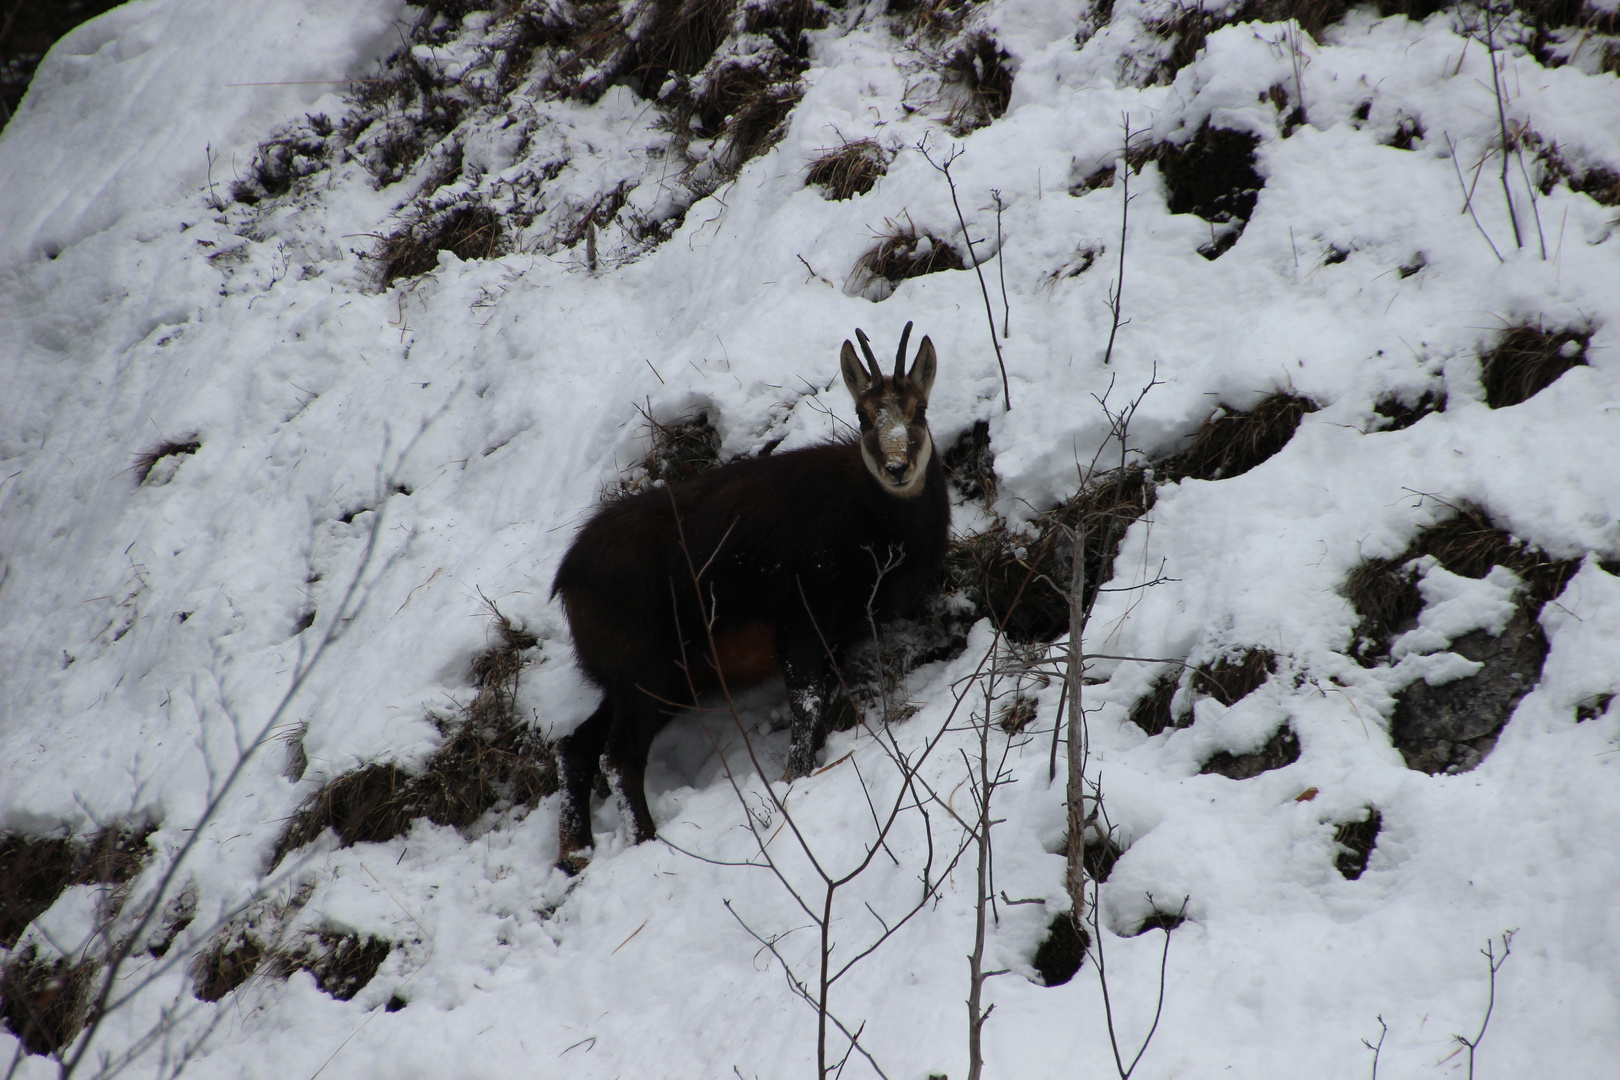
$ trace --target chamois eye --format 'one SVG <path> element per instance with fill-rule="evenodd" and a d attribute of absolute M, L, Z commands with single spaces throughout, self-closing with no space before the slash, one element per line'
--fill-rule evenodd
<path fill-rule="evenodd" d="M 926 422 L 926 405 L 918 405 L 914 410 L 912 419 L 914 423 L 922 423 Z"/>

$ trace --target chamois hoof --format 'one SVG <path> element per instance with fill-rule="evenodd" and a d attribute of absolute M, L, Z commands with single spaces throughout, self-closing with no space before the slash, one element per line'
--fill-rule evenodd
<path fill-rule="evenodd" d="M 569 877 L 574 877 L 584 870 L 591 860 L 591 855 L 588 851 L 576 851 L 559 859 L 556 866 Z"/>

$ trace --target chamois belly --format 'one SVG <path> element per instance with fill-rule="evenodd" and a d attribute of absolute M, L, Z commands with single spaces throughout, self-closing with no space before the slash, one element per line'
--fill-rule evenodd
<path fill-rule="evenodd" d="M 714 657 L 708 658 L 701 666 L 707 677 L 700 689 L 714 689 L 719 687 L 715 661 L 727 687 L 738 688 L 763 682 L 781 671 L 776 647 L 775 632 L 771 624 L 764 622 L 750 622 L 720 631 L 714 637 Z"/>

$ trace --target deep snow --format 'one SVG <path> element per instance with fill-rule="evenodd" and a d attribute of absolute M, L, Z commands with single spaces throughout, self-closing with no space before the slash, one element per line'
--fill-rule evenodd
<path fill-rule="evenodd" d="M 1465 177 L 1499 136 L 1488 58 L 1449 12 L 1417 23 L 1354 10 L 1321 44 L 1302 42 L 1307 124 L 1283 138 L 1271 86 L 1295 84 L 1281 24 L 1234 24 L 1168 85 L 1133 85 L 1150 4 L 1116 3 L 1111 23 L 1076 45 L 1089 4 L 1009 0 L 975 9 L 1018 70 L 1006 115 L 953 141 L 929 57 L 873 12 L 815 32 L 806 89 L 784 139 L 642 255 L 603 236 L 613 264 L 587 273 L 580 250 L 544 243 L 544 215 L 499 259 L 441 257 L 435 272 L 376 291 L 371 237 L 393 230 L 415 180 L 377 188 L 358 163 L 332 165 L 282 200 L 214 209 L 233 172 L 281 125 L 348 108 L 332 83 L 364 72 L 399 42 L 397 2 L 136 0 L 63 38 L 0 140 L 0 829 L 31 835 L 92 832 L 100 822 L 149 819 L 154 855 L 133 894 L 152 887 L 248 738 L 276 712 L 294 669 L 341 615 L 349 621 L 280 720 L 302 726 L 308 769 L 296 783 L 272 740 L 253 759 L 182 869 L 200 905 L 176 953 L 202 950 L 219 919 L 266 891 L 314 884 L 293 925 L 372 934 L 398 944 L 351 1002 L 323 995 L 306 973 L 198 1003 L 173 966 L 114 1015 L 97 1046 L 113 1056 L 179 1003 L 165 1039 L 139 1049 L 130 1072 L 167 1075 L 177 1047 L 198 1040 L 189 1075 L 296 1076 L 801 1076 L 813 1068 L 812 1018 L 722 900 L 766 934 L 804 922 L 764 871 L 710 865 L 659 844 L 609 844 L 577 881 L 556 871 L 556 798 L 466 833 L 419 821 L 408 836 L 339 850 L 333 841 L 265 878 L 283 820 L 322 783 L 363 763 L 423 761 L 441 738 L 430 718 L 470 699 L 470 659 L 491 643 L 482 592 L 542 644 L 523 673 L 520 709 L 551 735 L 567 732 L 597 698 L 571 665 L 565 622 L 546 594 L 559 556 L 594 501 L 646 449 L 639 404 L 660 420 L 707 408 L 730 455 L 809 444 L 853 413 L 836 375 L 836 348 L 858 326 L 891 343 L 910 318 L 941 350 L 932 429 L 941 446 L 988 419 L 999 481 L 998 513 L 1016 521 L 1073 493 L 1115 404 L 1157 377 L 1132 426 L 1133 445 L 1163 455 L 1219 404 L 1242 409 L 1278 389 L 1321 404 L 1284 450 L 1249 474 L 1161 486 L 1154 511 L 1130 529 L 1116 562 L 1116 587 L 1166 574 L 1154 588 L 1103 595 L 1087 646 L 1198 665 L 1234 650 L 1270 648 L 1279 675 L 1233 707 L 1205 698 L 1194 724 L 1149 738 L 1126 718 L 1164 664 L 1099 661 L 1088 691 L 1096 775 L 1127 850 L 1102 890 L 1104 927 L 1119 935 L 1186 895 L 1188 920 L 1172 937 L 1164 1018 L 1138 1076 L 1353 1077 L 1367 1074 L 1378 1022 L 1383 1077 L 1466 1075 L 1454 1035 L 1479 1027 L 1489 986 L 1479 948 L 1513 928 L 1478 1075 L 1613 1078 L 1620 1060 L 1620 709 L 1577 723 L 1576 707 L 1620 688 L 1617 210 L 1560 185 L 1538 199 L 1536 234 L 1517 250 L 1491 164 L 1463 212 Z M 1431 571 L 1421 626 L 1396 644 L 1394 664 L 1365 669 L 1348 656 L 1356 615 L 1337 588 L 1363 558 L 1397 556 L 1450 502 L 1484 507 L 1494 523 L 1555 557 L 1586 560 L 1541 617 L 1551 648 L 1542 674 L 1479 769 L 1455 777 L 1409 771 L 1387 735 L 1395 692 L 1457 675 L 1457 634 L 1502 625 L 1516 583 L 1505 569 L 1482 582 Z M 999 799 L 986 1076 L 1109 1075 L 1113 1067 L 1091 962 L 1065 987 L 1037 985 L 1029 956 L 1063 903 L 1063 775 L 1046 779 L 1056 680 Z M 895 1078 L 964 1073 L 971 874 L 839 984 L 840 1013 Z M 647 105 L 611 89 L 596 105 L 514 96 L 509 114 L 525 135 L 470 142 L 461 191 L 489 190 L 562 156 L 547 207 L 575 207 L 630 176 L 654 208 L 659 144 Z M 1169 212 L 1156 163 L 1134 177 L 1121 335 L 1104 369 L 1121 187 L 1069 192 L 1119 155 L 1125 116 L 1144 139 L 1183 142 L 1206 120 L 1260 136 L 1258 206 L 1236 246 L 1208 262 L 1210 225 Z M 994 237 L 1000 192 L 1013 411 L 1004 413 L 977 280 L 970 271 L 923 276 L 874 306 L 843 280 L 888 218 L 961 241 L 949 192 L 916 143 L 965 151 L 952 168 L 975 239 Z M 1504 54 L 1508 119 L 1565 149 L 1566 159 L 1620 168 L 1620 79 Z M 719 860 L 750 854 L 743 813 L 695 716 L 677 721 L 654 747 L 651 809 L 678 846 Z M 1517 407 L 1488 408 L 1478 358 L 1504 326 L 1590 329 L 1588 365 Z M 819 850 L 852 863 L 872 830 L 850 762 L 793 786 L 791 802 Z M 917 889 L 915 820 L 842 900 L 839 933 L 860 941 Z M 1116 1017 L 1128 1039 L 1151 1021 L 1162 937 L 1107 939 Z M 899 153 L 870 194 L 833 202 L 802 180 L 820 150 L 867 135 Z M 990 637 L 984 623 L 960 658 L 916 670 L 904 685 L 920 711 L 893 730 L 915 748 L 942 723 Z M 1288 720 L 1302 743 L 1299 761 L 1242 782 L 1197 773 L 1218 750 L 1244 752 Z M 74 953 L 97 919 L 95 886 L 70 888 L 19 944 Z M 1383 826 L 1365 874 L 1347 881 L 1334 868 L 1333 828 L 1370 805 Z M 1448 406 L 1400 432 L 1374 428 L 1374 403 L 1443 384 Z M 773 779 L 786 739 L 768 690 L 749 699 Z M 892 783 L 870 738 L 834 736 L 825 760 L 854 752 L 861 776 Z M 199 441 L 139 487 L 134 455 L 165 441 Z M 934 785 L 959 789 L 964 732 L 929 760 Z M 1402 116 L 1422 119 L 1411 150 L 1384 145 Z M 763 780 L 727 735 L 728 760 L 756 793 Z M 784 940 L 795 963 L 809 965 L 809 934 Z M 957 528 L 978 527 L 983 509 L 957 510 Z"/>

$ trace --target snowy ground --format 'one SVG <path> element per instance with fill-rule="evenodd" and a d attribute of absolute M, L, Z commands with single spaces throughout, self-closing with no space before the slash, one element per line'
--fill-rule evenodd
<path fill-rule="evenodd" d="M 854 3 L 817 31 L 784 139 L 680 217 L 667 133 L 628 87 L 583 104 L 518 93 L 468 122 L 461 175 L 436 197 L 502 197 L 555 163 L 511 252 L 376 288 L 374 249 L 414 205 L 422 170 L 379 186 L 360 158 L 326 164 L 277 199 L 229 202 L 258 145 L 308 115 L 346 116 L 343 87 L 397 47 L 414 11 L 390 0 L 134 1 L 61 40 L 0 143 L 0 831 L 85 837 L 107 822 L 149 822 L 151 857 L 130 896 L 148 897 L 254 735 L 299 731 L 308 766 L 295 782 L 280 738 L 254 752 L 174 879 L 198 904 L 171 955 L 189 958 L 244 904 L 313 888 L 289 924 L 393 942 L 378 974 L 349 1002 L 323 994 L 308 974 L 252 980 L 216 1004 L 197 1002 L 183 964 L 135 966 L 88 1059 L 141 1076 L 360 1076 L 777 1077 L 813 1071 L 813 1017 L 722 901 L 767 935 L 795 930 L 805 918 L 765 871 L 706 863 L 663 844 L 608 844 L 577 880 L 556 871 L 556 798 L 461 831 L 419 821 L 405 837 L 340 849 L 329 837 L 265 876 L 282 823 L 320 785 L 365 763 L 420 764 L 441 741 L 433 720 L 472 699 L 471 660 L 493 643 L 483 595 L 540 639 L 521 677 L 521 712 L 554 737 L 589 715 L 597 696 L 575 671 L 549 579 L 578 521 L 646 449 L 646 423 L 709 410 L 729 456 L 817 442 L 853 415 L 834 357 L 857 325 L 883 347 L 912 319 L 941 352 L 930 422 L 941 446 L 988 419 L 1003 517 L 1016 522 L 1071 495 L 1109 428 L 1096 394 L 1119 406 L 1157 376 L 1130 429 L 1142 454 L 1175 452 L 1220 403 L 1238 410 L 1285 389 L 1318 402 L 1284 450 L 1244 476 L 1166 484 L 1120 548 L 1114 585 L 1173 580 L 1102 597 L 1086 645 L 1094 652 L 1204 663 L 1257 646 L 1278 656 L 1276 676 L 1230 708 L 1204 697 L 1190 725 L 1148 737 L 1127 715 L 1168 664 L 1098 661 L 1089 699 L 1095 770 L 1125 852 L 1100 892 L 1115 1019 L 1127 1042 L 1151 1023 L 1162 936 L 1126 937 L 1158 906 L 1190 898 L 1169 950 L 1164 1017 L 1136 1076 L 1364 1077 L 1383 1017 L 1380 1077 L 1463 1076 L 1490 990 L 1483 945 L 1514 929 L 1476 1075 L 1613 1078 L 1620 1060 L 1620 708 L 1576 709 L 1620 690 L 1619 579 L 1620 429 L 1618 210 L 1559 182 L 1535 200 L 1515 171 L 1519 249 L 1491 156 L 1466 214 L 1460 185 L 1501 141 L 1489 56 L 1451 11 L 1419 23 L 1360 8 L 1294 52 L 1284 24 L 1231 24 L 1169 82 L 1143 85 L 1166 45 L 1143 28 L 1161 9 L 1121 0 L 1099 30 L 1087 3 L 1007 0 L 967 11 L 1008 53 L 1016 76 L 1005 116 L 955 139 L 935 49 Z M 1375 668 L 1349 657 L 1357 615 L 1337 590 L 1364 558 L 1391 557 L 1462 502 L 1553 558 L 1585 561 L 1539 619 L 1551 647 L 1539 680 L 1478 769 L 1434 777 L 1406 767 L 1387 731 L 1400 689 L 1465 673 L 1445 643 L 1505 623 L 1518 581 L 1429 572 L 1421 625 Z M 1093 962 L 1063 987 L 1040 986 L 1030 960 L 1063 894 L 1064 775 L 1046 772 L 1060 686 L 1025 683 L 1039 710 L 996 806 L 996 891 L 1047 903 L 1003 906 L 989 946 L 987 1077 L 1114 1074 Z M 834 1003 L 890 1077 L 963 1076 L 974 882 L 965 862 L 936 901 L 836 987 Z M 1120 156 L 1125 119 L 1144 142 L 1185 143 L 1203 123 L 1258 135 L 1259 202 L 1235 247 L 1208 261 L 1209 222 L 1170 210 L 1158 162 L 1132 176 L 1122 330 L 1105 369 L 1122 188 L 1082 184 Z M 920 276 L 877 305 L 843 287 L 887 220 L 906 219 L 965 250 L 947 186 L 914 145 L 964 150 L 952 169 L 980 256 L 995 248 L 997 191 L 1009 320 L 1009 413 L 972 271 Z M 1550 68 L 1516 47 L 1501 55 L 1506 122 L 1580 169 L 1620 170 L 1620 80 L 1587 56 Z M 722 861 L 749 856 L 742 810 L 696 716 L 659 738 L 649 775 L 654 817 L 671 844 Z M 828 742 L 827 771 L 794 785 L 790 806 L 834 865 L 858 860 L 872 827 L 859 776 L 889 798 L 895 782 L 874 739 L 844 734 Z M 1509 325 L 1589 332 L 1586 361 L 1521 405 L 1486 406 L 1479 358 Z M 914 816 L 840 903 L 834 935 L 854 946 L 913 897 L 925 839 Z M 903 691 L 920 709 L 892 732 L 910 750 L 937 732 L 991 637 L 981 622 L 961 657 L 917 669 Z M 680 223 L 655 247 L 605 227 L 597 273 L 557 223 L 628 178 L 631 210 Z M 7 954 L 95 955 L 99 886 L 70 887 Z M 824 149 L 867 136 L 897 155 L 870 194 L 829 202 L 803 176 Z M 1252 752 L 1286 721 L 1300 740 L 1299 760 L 1244 781 L 1198 773 L 1216 751 Z M 1368 806 L 1383 820 L 1364 875 L 1336 871 L 1334 828 Z M 1375 403 L 1444 388 L 1447 407 L 1402 430 L 1378 431 Z M 768 688 L 745 703 L 771 779 L 786 751 Z M 930 757 L 929 781 L 951 799 L 965 796 L 960 731 Z M 445 48 L 447 64 L 499 26 L 476 11 Z M 726 758 L 756 798 L 764 783 L 728 733 Z M 164 457 L 137 483 L 136 454 L 194 440 L 195 452 Z M 814 943 L 800 932 L 781 947 L 806 974 Z M 284 708 L 291 679 L 326 637 L 332 642 Z M 983 528 L 990 510 L 961 506 L 957 530 Z M 52 1074 L 49 1058 L 26 1056 L 15 1075 Z M 1387 145 L 1413 119 L 1410 150 Z"/>

